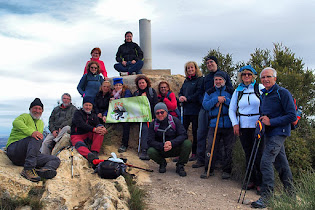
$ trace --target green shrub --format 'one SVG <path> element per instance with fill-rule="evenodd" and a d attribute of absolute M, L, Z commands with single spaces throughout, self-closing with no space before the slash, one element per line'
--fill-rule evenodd
<path fill-rule="evenodd" d="M 131 197 L 128 204 L 129 204 L 129 208 L 132 210 L 142 210 L 146 209 L 146 204 L 144 200 L 146 193 L 145 191 L 137 186 L 131 175 L 124 175 Z"/>

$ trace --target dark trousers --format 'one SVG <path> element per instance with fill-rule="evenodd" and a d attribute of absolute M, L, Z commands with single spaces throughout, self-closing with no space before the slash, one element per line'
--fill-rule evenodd
<path fill-rule="evenodd" d="M 184 165 L 188 162 L 189 156 L 191 149 L 192 144 L 190 140 L 186 140 L 179 146 L 174 148 L 174 147 L 169 151 L 166 152 L 158 150 L 152 147 L 151 146 L 148 150 L 148 153 L 149 157 L 157 163 L 160 164 L 162 164 L 166 162 L 165 158 L 170 157 L 175 157 L 179 156 L 179 159 L 176 165 Z"/>
<path fill-rule="evenodd" d="M 207 111 L 202 107 L 201 107 L 198 118 L 197 140 L 197 153 L 196 151 L 197 157 L 197 161 L 201 163 L 204 163 L 205 161 L 205 156 L 207 135 L 209 130 L 208 126 L 209 124 L 209 118 L 208 111 Z"/>
<path fill-rule="evenodd" d="M 255 128 L 244 128 L 240 129 L 240 139 L 243 149 L 245 153 L 246 161 L 246 169 L 248 165 L 248 164 L 252 165 L 252 163 L 249 163 L 249 161 L 253 148 L 255 140 Z M 260 165 L 264 144 L 263 139 L 261 139 L 259 145 L 259 147 L 257 153 L 255 162 L 253 168 L 250 180 L 252 182 L 257 186 L 261 186 L 262 181 L 262 177 L 260 169 Z M 253 155 L 252 159 L 253 158 L 256 150 L 258 141 L 256 141 L 256 147 L 254 148 Z"/>
<path fill-rule="evenodd" d="M 138 60 L 135 64 L 132 64 L 131 61 L 128 61 L 126 66 L 123 66 L 122 63 L 118 63 L 114 65 L 114 68 L 119 72 L 128 72 L 129 74 L 133 74 L 131 73 L 136 72 L 136 74 L 140 74 L 142 73 L 141 69 L 143 66 L 144 62 L 142 60 Z"/>
<path fill-rule="evenodd" d="M 188 132 L 188 128 L 191 122 L 192 124 L 192 131 L 193 137 L 192 150 L 192 154 L 196 154 L 197 150 L 197 137 L 198 121 L 198 115 L 184 115 L 183 118 L 183 123 L 184 127 Z"/>
<path fill-rule="evenodd" d="M 128 146 L 130 131 L 130 123 L 125 122 L 127 123 L 122 123 L 123 128 L 123 132 L 122 143 L 125 147 L 129 147 Z"/>
<path fill-rule="evenodd" d="M 39 151 L 42 144 L 42 140 L 36 140 L 35 138 L 31 137 L 27 137 L 25 138 L 20 140 L 12 143 L 8 146 L 7 151 L 7 155 L 12 162 L 16 165 L 20 166 L 24 166 L 24 169 L 27 170 L 37 168 L 42 168 L 42 167 L 56 170 L 59 166 L 60 164 L 60 160 L 58 157 L 50 155 L 42 154 Z"/>
<path fill-rule="evenodd" d="M 223 142 L 224 150 L 224 157 L 223 159 L 224 161 L 222 169 L 223 169 L 223 172 L 231 173 L 232 169 L 232 150 L 235 142 L 234 131 L 233 133 L 233 128 L 218 128 L 215 143 L 210 170 L 211 172 L 214 171 L 215 167 L 216 160 L 218 159 L 217 155 L 220 148 L 218 143 L 220 140 L 222 144 Z M 209 160 L 214 137 L 215 128 L 210 127 L 209 129 L 208 136 L 208 143 L 206 151 L 205 160 L 205 169 L 207 172 L 208 168 Z"/>

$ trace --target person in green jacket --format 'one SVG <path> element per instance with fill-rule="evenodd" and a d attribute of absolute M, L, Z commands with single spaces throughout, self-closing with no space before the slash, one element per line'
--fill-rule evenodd
<path fill-rule="evenodd" d="M 43 110 L 43 104 L 39 98 L 35 98 L 33 102 L 31 103 L 29 108 L 30 112 L 22 114 L 16 118 L 13 122 L 13 127 L 10 136 L 6 145 L 7 156 L 11 160 L 13 164 L 20 166 L 25 166 L 21 173 L 22 176 L 31 181 L 36 182 L 40 181 L 42 178 L 46 179 L 50 179 L 56 176 L 57 172 L 56 171 L 60 164 L 60 159 L 56 156 L 41 154 L 39 150 L 42 144 L 43 138 L 43 134 L 44 124 L 42 120 L 40 120 Z"/>

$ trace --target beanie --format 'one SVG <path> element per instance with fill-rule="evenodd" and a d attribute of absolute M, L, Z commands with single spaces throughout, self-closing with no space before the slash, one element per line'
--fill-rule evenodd
<path fill-rule="evenodd" d="M 34 101 L 30 104 L 29 111 L 32 107 L 37 106 L 41 106 L 42 108 L 43 109 L 44 109 L 43 105 L 40 99 L 39 98 L 35 98 Z"/>
<path fill-rule="evenodd" d="M 115 85 L 119 83 L 123 84 L 123 78 L 113 78 L 113 84 Z"/>
<path fill-rule="evenodd" d="M 207 60 L 205 61 L 212 60 L 217 64 L 218 64 L 218 61 L 216 56 L 209 56 L 205 59 Z"/>
<path fill-rule="evenodd" d="M 252 67 L 250 66 L 252 65 L 246 65 L 248 66 L 244 66 L 240 68 L 239 72 L 241 72 L 245 70 L 249 70 L 250 71 L 255 75 L 257 75 L 257 74 L 256 70 Z"/>
<path fill-rule="evenodd" d="M 221 77 L 226 83 L 226 77 L 225 73 L 221 71 L 217 71 L 214 75 L 214 79 L 216 77 Z"/>
<path fill-rule="evenodd" d="M 160 102 L 156 104 L 154 108 L 154 114 L 157 110 L 161 109 L 165 110 L 167 113 L 168 111 L 166 104 L 162 102 Z"/>
<path fill-rule="evenodd" d="M 92 103 L 90 104 L 94 105 L 94 98 L 90 97 L 91 96 L 87 96 L 83 98 L 83 104 L 88 103 Z"/>

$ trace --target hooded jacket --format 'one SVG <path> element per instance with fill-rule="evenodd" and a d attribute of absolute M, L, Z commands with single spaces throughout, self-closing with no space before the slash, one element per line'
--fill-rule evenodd
<path fill-rule="evenodd" d="M 121 45 L 120 46 L 116 54 L 116 61 L 120 63 L 123 61 L 129 61 L 136 60 L 134 61 L 142 60 L 143 58 L 143 52 L 140 47 L 136 43 L 132 42 L 126 42 L 125 40 L 125 43 Z"/>

